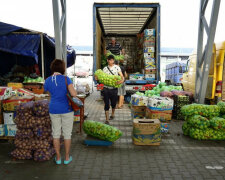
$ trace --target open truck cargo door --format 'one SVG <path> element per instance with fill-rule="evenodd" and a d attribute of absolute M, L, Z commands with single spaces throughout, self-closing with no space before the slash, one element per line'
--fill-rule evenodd
<path fill-rule="evenodd" d="M 125 51 L 125 60 L 126 70 L 128 74 L 132 74 L 136 72 L 139 72 L 143 74 L 144 64 L 144 51 L 143 46 L 144 42 L 142 42 L 142 47 L 139 46 L 139 41 L 145 29 L 155 29 L 155 45 L 154 56 L 156 63 L 155 79 L 150 82 L 153 83 L 158 83 L 160 80 L 160 7 L 159 3 L 94 3 L 93 8 L 93 55 L 94 63 L 93 68 L 95 72 L 98 69 L 103 68 L 102 63 L 102 56 L 104 52 L 106 45 L 110 42 L 112 37 L 116 37 L 116 41 L 118 41 L 121 45 Z"/>

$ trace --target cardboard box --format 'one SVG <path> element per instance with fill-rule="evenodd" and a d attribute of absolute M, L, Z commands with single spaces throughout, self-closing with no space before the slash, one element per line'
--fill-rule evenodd
<path fill-rule="evenodd" d="M 145 80 L 155 80 L 155 74 L 145 74 Z"/>
<path fill-rule="evenodd" d="M 155 43 L 156 42 L 155 37 L 156 36 L 145 36 L 144 39 L 144 43 L 147 42 L 154 42 Z"/>
<path fill-rule="evenodd" d="M 21 83 L 8 83 L 7 86 L 12 88 L 13 90 L 16 89 L 23 88 L 23 84 Z"/>
<path fill-rule="evenodd" d="M 12 95 L 12 88 L 8 87 L 0 87 L 0 100 L 4 100 L 10 98 Z"/>
<path fill-rule="evenodd" d="M 0 136 L 4 136 L 5 135 L 5 131 L 4 126 L 3 124 L 0 124 Z"/>
<path fill-rule="evenodd" d="M 11 97 L 10 99 L 4 100 L 2 102 L 4 111 L 16 111 L 17 106 L 18 106 L 22 103 L 26 103 L 30 101 L 34 100 L 34 97 L 30 96 L 31 97 L 27 97 L 27 99 L 25 99 L 22 97 Z"/>
<path fill-rule="evenodd" d="M 2 101 L 0 99 L 0 124 L 3 124 L 3 116 L 2 105 Z"/>
<path fill-rule="evenodd" d="M 155 74 L 156 73 L 156 69 L 145 69 L 145 75 L 148 74 Z"/>
<path fill-rule="evenodd" d="M 145 40 L 144 43 L 144 47 L 155 47 L 155 41 Z"/>
<path fill-rule="evenodd" d="M 152 110 L 173 110 L 174 101 L 172 99 L 165 97 L 153 97 L 149 98 L 148 108 Z"/>
<path fill-rule="evenodd" d="M 131 108 L 132 118 L 135 119 L 140 119 L 145 118 L 146 106 L 132 106 Z"/>
<path fill-rule="evenodd" d="M 138 94 L 133 94 L 131 97 L 131 104 L 134 106 L 147 106 L 148 104 L 148 97 L 142 96 L 136 95 Z"/>
<path fill-rule="evenodd" d="M 144 53 L 144 59 L 150 59 L 155 57 L 154 54 L 155 53 Z"/>
<path fill-rule="evenodd" d="M 160 121 L 157 119 L 134 119 L 133 122 L 133 143 L 136 145 L 160 145 L 161 139 L 161 130 Z"/>
<path fill-rule="evenodd" d="M 162 122 L 171 121 L 172 119 L 172 110 L 152 110 L 148 108 L 146 110 L 146 118 L 154 119 L 158 119 Z"/>
<path fill-rule="evenodd" d="M 5 125 L 5 136 L 15 136 L 16 135 L 17 127 L 16 125 Z"/>
<path fill-rule="evenodd" d="M 144 30 L 144 34 L 145 38 L 147 36 L 155 36 L 156 34 L 156 33 L 155 29 L 146 29 Z"/>
<path fill-rule="evenodd" d="M 144 63 L 145 67 L 143 67 L 147 70 L 148 69 L 156 69 L 156 63 L 154 58 L 149 59 L 151 58 L 146 58 L 145 60 L 144 58 Z"/>
<path fill-rule="evenodd" d="M 146 113 L 141 112 L 137 112 L 131 111 L 132 119 L 144 119 L 146 115 L 144 114 Z"/>
<path fill-rule="evenodd" d="M 144 53 L 154 53 L 155 52 L 155 48 L 153 47 L 144 47 Z"/>
<path fill-rule="evenodd" d="M 4 125 L 5 124 L 15 124 L 14 121 L 15 117 L 15 113 L 13 112 L 3 112 Z"/>
<path fill-rule="evenodd" d="M 129 76 L 129 80 L 144 80 L 144 74 L 130 74 Z"/>

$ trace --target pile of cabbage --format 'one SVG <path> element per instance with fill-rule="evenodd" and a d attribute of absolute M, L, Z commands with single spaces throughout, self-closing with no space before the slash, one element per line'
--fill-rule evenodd
<path fill-rule="evenodd" d="M 118 88 L 122 85 L 121 84 L 117 84 L 118 81 L 121 81 L 121 77 L 117 75 L 110 75 L 105 73 L 100 69 L 98 69 L 95 73 L 95 75 L 99 81 L 101 83 L 107 86 L 112 87 Z"/>
<path fill-rule="evenodd" d="M 116 61 L 120 61 L 124 60 L 124 55 L 115 55 L 110 52 L 106 52 L 108 53 L 106 55 L 102 55 L 101 59 L 101 63 L 102 67 L 108 66 L 107 65 L 107 58 L 109 55 L 113 55 Z"/>
<path fill-rule="evenodd" d="M 110 56 L 108 55 L 113 55 L 116 61 L 119 61 L 124 60 L 124 55 L 115 55 L 110 52 L 107 52 L 106 57 Z"/>
<path fill-rule="evenodd" d="M 182 127 L 182 128 L 184 135 L 186 135 L 199 140 L 225 140 L 225 102 L 220 101 L 217 105 L 212 105 L 194 104 L 183 106 L 181 109 L 182 114 L 185 116 L 185 121 Z"/>
<path fill-rule="evenodd" d="M 145 91 L 145 96 L 149 97 L 156 96 L 160 96 L 162 92 L 163 93 L 165 94 L 168 93 L 172 95 L 172 91 L 182 91 L 182 86 L 175 86 L 171 85 L 167 86 L 166 83 L 160 82 L 162 83 L 160 83 L 155 87 L 151 90 L 149 90 Z M 162 96 L 165 97 L 169 97 L 167 96 Z"/>

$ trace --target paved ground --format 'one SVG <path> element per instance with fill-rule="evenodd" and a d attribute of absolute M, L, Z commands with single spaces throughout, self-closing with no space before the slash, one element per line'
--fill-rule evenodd
<path fill-rule="evenodd" d="M 225 142 L 207 141 L 198 141 L 182 135 L 181 126 L 183 121 L 173 121 L 171 124 L 170 134 L 163 136 L 161 145 L 152 147 L 134 146 L 131 140 L 132 122 L 129 107 L 122 110 L 117 110 L 116 115 L 116 119 L 110 123 L 123 131 L 123 136 L 112 147 L 88 147 L 82 144 L 85 135 L 79 135 L 75 133 L 78 124 L 75 125 L 72 144 L 72 153 L 74 160 L 69 166 L 62 165 L 58 166 L 53 163 L 53 160 L 46 162 L 39 163 L 31 160 L 25 161 L 14 161 L 7 155 L 13 148 L 13 144 L 0 142 L 0 180 L 28 180 L 32 179 L 51 180 L 93 179 L 113 180 L 128 179 L 128 180 L 135 179 L 154 179 L 158 180 L 163 179 L 194 179 L 198 180 L 205 179 L 225 179 Z M 99 99 L 99 93 L 96 92 L 86 99 L 86 109 L 89 113 L 88 119 L 100 121 L 104 121 L 103 102 L 95 100 Z"/>

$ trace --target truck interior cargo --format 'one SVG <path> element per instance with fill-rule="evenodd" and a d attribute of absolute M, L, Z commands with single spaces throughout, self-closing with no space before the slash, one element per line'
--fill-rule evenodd
<path fill-rule="evenodd" d="M 160 13 L 160 5 L 157 3 L 94 3 L 93 10 L 93 32 L 94 36 L 93 43 L 94 71 L 101 68 L 102 68 L 106 65 L 101 63 L 103 58 L 106 46 L 111 42 L 111 38 L 114 37 L 116 38 L 116 42 L 120 43 L 125 52 L 124 59 L 124 64 L 126 68 L 126 72 L 129 74 L 133 74 L 139 72 L 139 74 L 145 74 L 144 51 L 144 29 L 154 29 L 155 33 L 154 38 L 154 45 L 153 50 L 155 61 L 154 80 L 150 81 L 153 83 L 157 83 L 160 79 Z"/>

